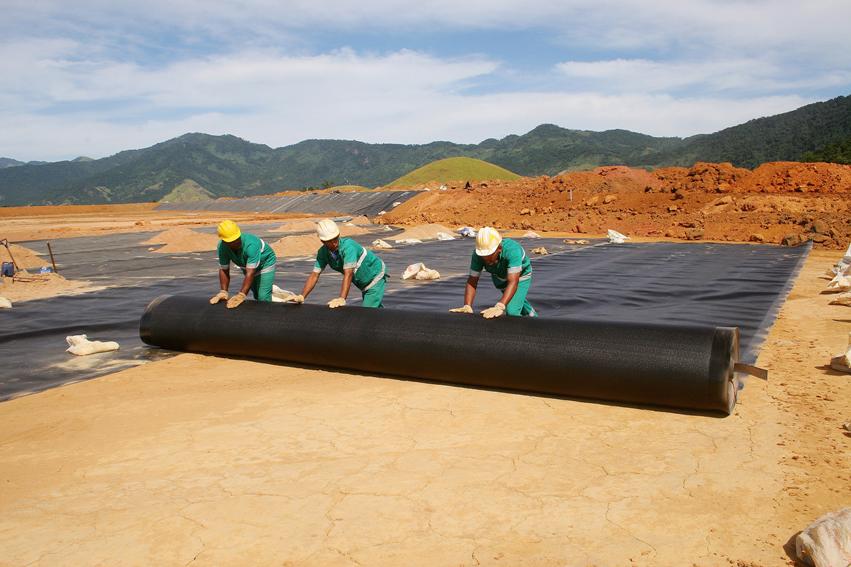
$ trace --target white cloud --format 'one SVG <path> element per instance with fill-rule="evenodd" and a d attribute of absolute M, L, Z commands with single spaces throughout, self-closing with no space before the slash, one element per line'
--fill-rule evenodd
<path fill-rule="evenodd" d="M 126 148 L 143 147 L 193 130 L 215 134 L 229 133 L 257 142 L 279 147 L 308 138 L 356 139 L 371 142 L 424 143 L 439 139 L 473 144 L 489 137 L 525 132 L 541 123 L 555 123 L 569 128 L 597 130 L 623 128 L 655 135 L 685 135 L 713 131 L 760 116 L 791 110 L 810 101 L 797 96 L 755 97 L 731 101 L 721 97 L 677 98 L 664 94 L 577 92 L 520 92 L 473 94 L 457 86 L 497 72 L 498 64 L 484 59 L 443 60 L 407 50 L 380 56 L 344 50 L 318 56 L 293 57 L 257 52 L 235 53 L 227 56 L 183 61 L 155 70 L 124 63 L 72 61 L 48 55 L 52 64 L 31 63 L 40 70 L 28 78 L 29 89 L 7 97 L 0 113 L 0 155 L 26 159 L 63 159 L 82 154 L 98 158 Z"/>
<path fill-rule="evenodd" d="M 3 25 L 9 34 L 54 28 L 68 33 L 76 27 L 102 34 L 111 29 L 121 34 L 131 30 L 144 35 L 163 29 L 212 34 L 221 41 L 231 34 L 239 42 L 245 41 L 246 34 L 269 35 L 277 39 L 284 30 L 384 30 L 393 31 L 463 29 L 488 29 L 507 30 L 539 28 L 600 50 L 619 48 L 672 48 L 680 51 L 714 49 L 757 53 L 777 49 L 796 53 L 817 51 L 820 56 L 848 61 L 851 35 L 847 33 L 847 22 L 851 20 L 851 4 L 846 0 L 680 0 L 568 0 L 560 2 L 549 0 L 419 0 L 363 0 L 354 4 L 349 0 L 291 0 L 287 2 L 272 0 L 215 1 L 201 0 L 147 0 L 143 2 L 116 2 L 112 0 L 82 0 L 72 3 L 61 0 L 6 0 Z"/>
<path fill-rule="evenodd" d="M 727 59 L 684 61 L 655 61 L 643 59 L 620 59 L 596 61 L 569 61 L 556 65 L 556 69 L 573 84 L 586 88 L 593 87 L 606 92 L 636 92 L 655 93 L 687 90 L 707 93 L 736 92 L 758 93 L 763 92 L 823 88 L 847 85 L 851 82 L 851 69 L 813 72 L 800 76 L 792 75 L 795 70 L 766 59 L 731 58 Z"/>
<path fill-rule="evenodd" d="M 757 117 L 787 111 L 820 98 L 819 90 L 851 87 L 851 36 L 845 29 L 851 18 L 851 3 L 846 0 L 654 0 L 575 0 L 557 3 L 550 0 L 424 0 L 414 3 L 399 0 L 327 1 L 147 0 L 143 3 L 85 0 L 79 2 L 6 0 L 0 32 L 0 155 L 24 159 L 57 159 L 86 154 L 98 157 L 131 147 L 143 147 L 189 131 L 229 133 L 274 146 L 320 137 L 415 143 L 443 139 L 466 142 L 524 132 L 543 122 L 582 129 L 624 128 L 655 135 L 689 135 L 714 131 Z M 553 69 L 532 71 L 488 54 L 447 58 L 437 45 L 428 52 L 404 49 L 405 34 L 462 33 L 489 29 L 510 39 L 512 31 L 532 31 L 549 39 L 561 63 Z M 314 34 L 332 38 L 337 30 L 349 37 L 390 37 L 386 42 L 333 46 L 333 39 L 312 43 Z"/>

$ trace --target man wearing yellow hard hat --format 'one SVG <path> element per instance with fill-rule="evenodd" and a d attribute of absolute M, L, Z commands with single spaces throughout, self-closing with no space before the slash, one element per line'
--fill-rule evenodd
<path fill-rule="evenodd" d="M 228 308 L 234 308 L 242 304 L 249 290 L 253 293 L 255 300 L 271 302 L 276 262 L 276 256 L 271 247 L 255 235 L 241 232 L 237 224 L 229 219 L 220 223 L 217 230 L 220 240 L 218 247 L 220 292 L 210 299 L 211 305 L 226 300 Z M 231 262 L 241 268 L 245 277 L 239 292 L 229 299 L 228 291 L 230 280 L 230 266 Z"/>
<path fill-rule="evenodd" d="M 537 317 L 536 311 L 526 299 L 532 280 L 532 270 L 531 263 L 522 246 L 514 240 L 507 238 L 503 239 L 497 230 L 491 227 L 484 227 L 477 233 L 475 250 L 472 255 L 469 276 L 465 287 L 464 306 L 449 311 L 460 313 L 473 313 L 472 307 L 482 269 L 490 273 L 495 287 L 503 292 L 502 297 L 494 306 L 482 311 L 482 315 L 489 319 L 504 315 Z"/>
<path fill-rule="evenodd" d="M 340 295 L 327 304 L 331 308 L 344 307 L 352 282 L 362 293 L 364 307 L 377 308 L 383 307 L 382 302 L 387 278 L 385 264 L 379 257 L 350 238 L 341 238 L 339 229 L 332 219 L 323 219 L 317 223 L 317 234 L 322 243 L 317 253 L 313 271 L 306 282 L 300 295 L 295 295 L 289 298 L 290 302 L 303 303 L 314 288 L 322 271 L 327 266 L 344 275 Z"/>

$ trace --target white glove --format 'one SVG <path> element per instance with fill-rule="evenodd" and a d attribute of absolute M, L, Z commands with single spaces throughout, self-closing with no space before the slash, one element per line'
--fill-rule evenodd
<path fill-rule="evenodd" d="M 227 308 L 232 309 L 237 307 L 243 303 L 246 297 L 244 293 L 241 292 L 230 298 L 227 302 Z"/>
<path fill-rule="evenodd" d="M 296 295 L 294 294 L 289 296 L 284 299 L 284 302 L 299 304 L 303 304 L 305 300 L 305 299 L 304 295 L 300 294 Z"/>
<path fill-rule="evenodd" d="M 492 307 L 484 310 L 483 309 L 482 314 L 484 318 L 489 319 L 499 317 L 505 314 L 506 307 L 503 303 L 499 302 Z"/>
<path fill-rule="evenodd" d="M 346 305 L 346 301 L 345 298 L 339 297 L 338 297 L 328 302 L 328 307 L 333 309 L 336 308 L 341 307 Z"/>
<path fill-rule="evenodd" d="M 464 313 L 471 314 L 474 312 L 471 306 L 465 304 L 464 306 L 457 308 L 450 309 L 449 311 L 453 313 Z"/>
<path fill-rule="evenodd" d="M 210 304 L 216 304 L 223 300 L 228 300 L 229 295 L 226 290 L 222 290 L 210 299 Z"/>

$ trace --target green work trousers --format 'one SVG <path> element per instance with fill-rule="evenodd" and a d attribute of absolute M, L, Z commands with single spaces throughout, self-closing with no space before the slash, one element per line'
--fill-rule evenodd
<path fill-rule="evenodd" d="M 527 300 L 527 295 L 531 285 L 532 277 L 525 280 L 521 280 L 514 295 L 506 307 L 506 314 L 510 316 L 519 316 L 538 317 L 537 313 Z M 495 286 L 502 292 L 508 284 L 500 281 L 500 285 Z"/>
<path fill-rule="evenodd" d="M 255 299 L 262 302 L 270 302 L 272 299 L 272 288 L 274 281 L 275 273 L 274 270 L 266 273 L 258 273 L 256 274 L 251 286 L 251 291 Z"/>
<path fill-rule="evenodd" d="M 371 287 L 367 290 L 362 292 L 362 306 L 370 308 L 382 308 L 383 306 L 382 300 L 384 295 L 387 276 L 384 276 Z"/>

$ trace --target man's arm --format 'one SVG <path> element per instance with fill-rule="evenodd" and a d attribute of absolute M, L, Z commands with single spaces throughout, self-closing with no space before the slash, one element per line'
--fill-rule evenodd
<path fill-rule="evenodd" d="M 307 298 L 314 288 L 320 276 L 321 272 L 317 271 L 313 271 L 308 278 L 305 283 L 302 290 L 301 294 L 302 298 Z"/>
<path fill-rule="evenodd" d="M 477 285 L 479 281 L 479 277 L 474 277 L 469 275 L 465 287 L 464 304 L 472 307 L 474 299 L 476 295 L 477 291 Z"/>
<path fill-rule="evenodd" d="M 243 284 L 239 292 L 246 296 L 250 290 L 254 280 L 257 272 L 257 268 L 247 268 Z"/>
<path fill-rule="evenodd" d="M 227 292 L 229 288 L 230 277 L 229 266 L 227 270 L 220 267 L 219 274 L 220 290 Z"/>
<path fill-rule="evenodd" d="M 520 272 L 507 273 L 507 284 L 500 301 L 503 305 L 507 306 L 515 294 L 519 284 Z"/>
<path fill-rule="evenodd" d="M 340 294 L 340 298 L 346 299 L 350 289 L 354 274 L 355 269 L 344 269 L 343 275 L 343 279 Z"/>

